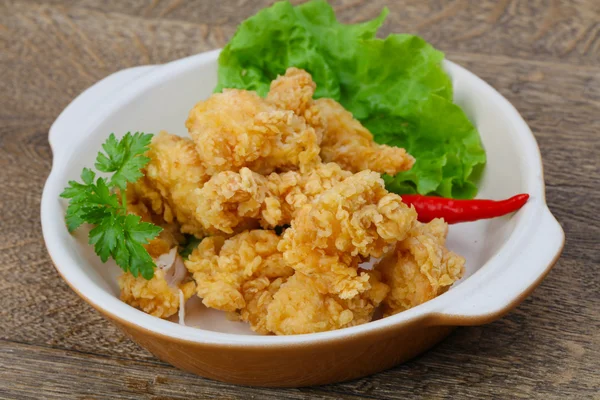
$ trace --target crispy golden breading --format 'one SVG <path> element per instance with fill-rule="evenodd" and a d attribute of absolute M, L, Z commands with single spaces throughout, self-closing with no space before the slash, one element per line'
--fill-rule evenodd
<path fill-rule="evenodd" d="M 325 122 L 326 127 L 321 145 L 321 156 L 325 162 L 337 162 L 342 168 L 357 172 L 368 169 L 382 173 L 393 175 L 401 171 L 409 170 L 415 162 L 414 158 L 407 153 L 405 149 L 375 143 L 372 134 L 341 105 L 334 100 L 322 98 L 314 102 Z"/>
<path fill-rule="evenodd" d="M 260 277 L 243 283 L 242 290 L 246 306 L 236 313 L 237 318 L 250 324 L 252 330 L 258 333 L 265 334 L 271 333 L 267 327 L 267 318 L 268 308 L 273 300 L 275 293 L 277 293 L 281 286 L 288 278 L 287 276 L 273 279 L 265 276 Z"/>
<path fill-rule="evenodd" d="M 150 241 L 145 247 L 151 257 L 155 258 L 170 251 L 173 247 L 177 246 L 184 241 L 184 236 L 180 231 L 180 227 L 178 223 L 174 221 L 170 223 L 166 222 L 161 215 L 154 213 L 150 207 L 145 203 L 143 198 L 139 197 L 137 192 L 128 187 L 127 196 L 127 209 L 128 213 L 136 214 L 141 217 L 143 222 L 149 222 L 161 227 L 162 229 L 158 237 Z"/>
<path fill-rule="evenodd" d="M 322 139 L 325 122 L 321 116 L 319 108 L 315 104 L 313 97 L 316 87 L 316 85 L 309 73 L 301 69 L 292 67 L 287 69 L 285 75 L 279 76 L 271 83 L 269 92 L 267 96 L 267 100 L 279 108 L 292 111 L 297 115 L 303 117 L 309 125 L 316 129 L 318 145 Z"/>
<path fill-rule="evenodd" d="M 316 197 L 336 184 L 353 175 L 351 172 L 343 170 L 340 166 L 334 163 L 328 163 L 326 164 L 318 164 L 312 169 L 305 172 L 291 171 L 279 174 L 270 174 L 267 178 L 268 191 L 272 195 L 265 200 L 271 203 L 265 208 L 272 211 L 263 213 L 263 217 L 274 214 L 274 210 L 280 210 L 280 215 L 278 219 L 274 217 L 266 222 L 271 225 L 276 221 L 275 225 L 285 225 L 290 224 L 292 220 L 300 209 L 305 205 L 313 201 Z"/>
<path fill-rule="evenodd" d="M 262 330 L 263 318 L 272 288 L 271 284 L 280 279 L 284 279 L 293 274 L 293 269 L 284 264 L 282 254 L 276 249 L 280 239 L 275 232 L 266 230 L 254 230 L 244 232 L 226 240 L 221 237 L 215 236 L 205 238 L 185 262 L 187 269 L 192 273 L 197 285 L 197 292 L 206 306 L 225 311 L 239 313 L 242 318 L 252 323 L 253 329 Z"/>
<path fill-rule="evenodd" d="M 316 88 L 316 85 L 309 73 L 303 70 L 293 67 L 287 69 L 285 75 L 279 76 L 271 82 L 270 90 L 267 96 L 267 100 L 279 108 L 292 111 L 298 115 L 303 116 L 304 112 L 313 105 L 313 95 Z"/>
<path fill-rule="evenodd" d="M 195 291 L 195 283 L 186 278 L 175 287 L 168 284 L 165 270 L 156 268 L 153 279 L 147 280 L 140 276 L 135 277 L 129 272 L 122 274 L 118 279 L 118 283 L 121 290 L 120 297 L 124 302 L 145 312 L 161 318 L 167 318 L 174 314 L 178 311 L 180 298 L 179 290 L 182 290 L 185 300 L 189 299 Z M 161 216 L 156 214 L 151 210 L 138 198 L 134 196 L 128 196 L 127 212 L 138 215 L 146 222 L 151 222 L 163 228 L 158 237 L 152 240 L 148 244 L 144 245 L 150 256 L 156 259 L 162 255 L 168 253 L 184 239 L 179 231 L 179 226 L 175 223 L 166 223 Z"/>
<path fill-rule="evenodd" d="M 152 240 L 144 246 L 148 252 L 151 257 L 156 258 L 160 256 L 169 252 L 173 247 L 178 246 L 182 239 L 182 238 L 178 240 L 178 238 L 181 234 L 174 233 L 168 230 L 168 225 L 167 228 L 163 228 L 163 230 L 159 233 L 158 237 Z"/>
<path fill-rule="evenodd" d="M 321 146 L 321 157 L 327 162 L 336 162 L 344 168 L 353 172 L 357 172 L 367 169 L 392 175 L 410 169 L 414 163 L 414 158 L 407 154 L 404 149 L 375 143 L 372 134 L 341 105 L 332 99 L 325 99 L 313 100 L 316 85 L 307 71 L 292 67 L 272 82 L 266 100 L 282 109 L 290 110 L 302 117 L 314 128 L 318 135 L 318 142 Z"/>
<path fill-rule="evenodd" d="M 353 312 L 353 321 L 347 326 L 352 326 L 362 324 L 371 321 L 376 310 L 388 294 L 390 290 L 389 286 L 381 281 L 381 274 L 377 271 L 372 270 L 367 272 L 369 279 L 370 288 L 365 292 L 352 298 L 343 300 L 345 306 Z"/>
<path fill-rule="evenodd" d="M 261 98 L 254 92 L 232 89 L 228 89 L 220 93 L 213 94 L 209 99 L 199 102 L 190 112 L 186 125 L 207 170 L 212 174 L 223 171 L 238 171 L 245 166 L 258 173 L 265 174 L 280 170 L 302 169 L 319 162 L 319 142 L 314 128 L 308 125 L 305 120 L 291 111 L 278 108 Z"/>
<path fill-rule="evenodd" d="M 121 290 L 120 297 L 122 301 L 147 313 L 160 318 L 167 318 L 177 313 L 180 304 L 179 290 L 182 291 L 186 300 L 190 298 L 194 293 L 195 289 L 195 285 L 193 281 L 189 281 L 181 284 L 176 288 L 168 285 L 165 279 L 165 271 L 157 268 L 152 279 L 147 280 L 140 276 L 135 277 L 129 272 L 121 275 L 118 279 L 118 283 Z"/>
<path fill-rule="evenodd" d="M 266 177 L 256 173 L 244 167 L 238 172 L 226 171 L 215 174 L 202 188 L 197 190 L 198 205 L 196 209 L 196 215 L 205 229 L 217 229 L 224 233 L 230 234 L 255 227 L 259 224 L 265 228 L 271 228 L 289 224 L 299 209 L 310 202 L 321 193 L 352 174 L 343 170 L 335 163 L 318 164 L 312 169 L 306 172 L 292 171 L 281 173 L 273 173 Z"/>
<path fill-rule="evenodd" d="M 357 325 L 371 321 L 375 309 L 383 300 L 389 290 L 387 286 L 379 281 L 376 272 L 366 272 L 371 287 L 364 292 L 349 299 L 345 300 L 331 294 L 323 294 L 315 283 L 314 279 L 297 271 L 292 277 L 288 279 L 274 295 L 268 307 L 266 326 L 267 330 L 279 335 L 298 334 L 319 332 Z"/>
<path fill-rule="evenodd" d="M 408 237 L 398 243 L 394 252 L 386 256 L 374 267 L 381 272 L 383 281 L 390 286 L 391 290 L 385 301 L 385 315 L 391 315 L 408 309 L 430 300 L 443 293 L 457 280 L 461 278 L 464 273 L 464 258 L 459 256 L 445 248 L 445 241 L 447 233 L 447 225 L 442 219 L 436 219 L 426 224 L 418 223 L 409 233 Z"/>
<path fill-rule="evenodd" d="M 302 207 L 293 220 L 290 227 L 285 232 L 278 249 L 284 253 L 285 262 L 296 270 L 314 278 L 321 293 L 337 294 L 345 300 L 369 289 L 368 274 L 358 271 L 358 264 L 370 257 L 379 257 L 392 248 L 395 242 L 404 239 L 416 220 L 415 210 L 406 206 L 398 195 L 388 193 L 379 174 L 371 171 L 363 171 L 343 180 L 318 196 L 313 202 Z"/>
<path fill-rule="evenodd" d="M 335 296 L 321 293 L 309 277 L 297 272 L 275 294 L 268 308 L 267 321 L 266 326 L 268 330 L 277 334 L 295 334 L 319 332 L 343 327 L 348 325 L 353 320 L 353 312 L 343 307 Z"/>
<path fill-rule="evenodd" d="M 168 223 L 176 222 L 180 224 L 182 233 L 194 234 L 200 237 L 207 233 L 196 217 L 195 211 L 198 201 L 196 194 L 196 189 L 201 188 L 210 177 L 200 161 L 195 145 L 189 140 L 165 132 L 161 133 L 153 138 L 148 155 L 150 161 L 143 172 L 146 176 L 128 187 L 128 196 L 134 196 L 138 198 Z"/>
<path fill-rule="evenodd" d="M 263 176 L 253 172 L 249 169 L 244 167 L 239 172 L 225 171 L 213 175 L 203 188 L 197 190 L 198 203 L 196 210 L 196 216 L 206 229 L 215 228 L 222 232 L 230 234 L 237 230 L 242 230 L 258 226 L 258 221 L 261 217 L 261 211 L 266 207 L 265 200 L 268 194 L 267 179 Z"/>

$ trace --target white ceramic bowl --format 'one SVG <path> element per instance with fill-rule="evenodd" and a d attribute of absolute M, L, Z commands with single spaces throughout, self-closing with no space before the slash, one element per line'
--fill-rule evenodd
<path fill-rule="evenodd" d="M 455 99 L 478 128 L 488 155 L 488 161 L 480 186 L 479 197 L 498 199 L 525 192 L 531 196 L 527 204 L 513 216 L 451 226 L 447 247 L 466 257 L 466 275 L 446 293 L 431 301 L 394 316 L 351 328 L 315 334 L 288 336 L 255 336 L 241 323 L 227 321 L 221 312 L 206 311 L 189 322 L 197 327 L 186 327 L 145 314 L 120 301 L 116 279 L 120 270 L 113 263 L 103 264 L 88 244 L 86 231 L 70 236 L 64 224 L 65 202 L 58 197 L 69 179 L 78 179 L 83 166 L 91 166 L 101 145 L 111 132 L 121 135 L 128 131 L 157 132 L 161 130 L 186 135 L 185 122 L 188 112 L 196 102 L 209 96 L 216 83 L 218 51 L 212 51 L 161 65 L 136 67 L 118 72 L 100 81 L 77 97 L 61 114 L 50 129 L 49 139 L 54 155 L 52 170 L 45 185 L 41 206 L 41 218 L 46 245 L 57 269 L 67 283 L 89 303 L 119 325 L 136 340 L 162 358 L 185 369 L 219 379 L 249 384 L 274 385 L 297 385 L 329 382 L 367 374 L 392 365 L 418 353 L 442 338 L 450 330 L 442 328 L 427 344 L 415 340 L 403 345 L 393 339 L 410 326 L 416 331 L 428 328 L 487 323 L 498 318 L 513 308 L 540 283 L 560 254 L 564 241 L 564 232 L 545 204 L 541 157 L 535 140 L 529 128 L 512 105 L 495 90 L 470 72 L 447 60 L 444 66 L 454 82 Z M 368 348 L 369 361 L 358 358 L 349 361 L 363 363 L 366 367 L 352 370 L 339 365 L 340 347 L 327 360 L 327 346 L 349 346 L 368 342 L 384 344 L 388 340 L 387 347 L 379 349 Z M 245 354 L 266 369 L 286 368 L 286 373 L 275 372 L 273 378 L 261 378 L 242 363 Z M 329 373 L 311 374 L 303 370 L 306 356 L 312 354 L 329 363 Z M 223 354 L 225 348 L 237 362 L 210 358 L 211 349 Z M 180 350 L 164 350 L 165 346 L 183 346 Z"/>

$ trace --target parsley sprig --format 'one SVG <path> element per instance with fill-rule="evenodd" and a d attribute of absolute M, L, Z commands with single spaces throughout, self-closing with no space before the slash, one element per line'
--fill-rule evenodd
<path fill-rule="evenodd" d="M 138 132 L 132 135 L 129 131 L 120 141 L 112 133 L 103 145 L 104 152 L 99 152 L 97 156 L 95 166 L 98 171 L 112 174 L 109 178 L 97 177 L 95 172 L 88 168 L 84 168 L 81 174 L 82 182 L 70 181 L 60 196 L 69 200 L 65 220 L 69 231 L 73 232 L 86 222 L 94 226 L 89 233 L 89 243 L 94 245 L 95 251 L 104 263 L 111 256 L 125 272 L 130 271 L 135 277 L 140 275 L 146 279 L 151 279 L 154 274 L 154 261 L 143 246 L 158 235 L 162 229 L 154 224 L 141 221 L 141 217 L 127 213 L 126 187 L 128 182 L 135 182 L 143 175 L 141 170 L 150 160 L 145 154 L 149 147 L 152 135 Z"/>

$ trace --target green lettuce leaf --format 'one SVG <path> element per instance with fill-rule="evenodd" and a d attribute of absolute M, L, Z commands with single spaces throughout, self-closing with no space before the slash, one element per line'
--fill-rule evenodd
<path fill-rule="evenodd" d="M 395 33 L 382 40 L 375 37 L 388 12 L 386 8 L 376 19 L 358 24 L 343 24 L 338 22 L 332 8 L 327 2 L 316 0 L 294 7 L 287 1 L 279 2 L 243 22 L 220 56 L 216 92 L 226 88 L 254 90 L 264 97 L 272 80 L 292 66 L 304 69 L 311 73 L 317 85 L 315 98 L 328 97 L 337 100 L 372 132 L 377 142 L 406 148 L 417 160 L 412 170 L 393 176 L 384 176 L 388 189 L 397 193 L 437 194 L 445 197 L 468 198 L 474 197 L 477 191 L 476 180 L 487 160 L 477 130 L 458 106 L 452 103 L 452 82 L 441 66 L 444 55 L 418 36 Z"/>

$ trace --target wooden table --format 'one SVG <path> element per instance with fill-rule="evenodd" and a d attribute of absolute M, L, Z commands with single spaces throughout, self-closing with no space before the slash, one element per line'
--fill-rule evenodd
<path fill-rule="evenodd" d="M 600 398 L 600 35 L 600 0 L 401 1 L 383 0 L 334 1 L 334 5 L 342 21 L 355 22 L 376 16 L 385 3 L 392 9 L 384 31 L 417 33 L 447 53 L 448 58 L 465 66 L 494 86 L 516 106 L 535 133 L 543 155 L 549 206 L 566 230 L 567 243 L 562 257 L 540 287 L 518 309 L 491 325 L 457 329 L 449 338 L 428 353 L 394 369 L 367 378 L 330 386 L 283 390 L 237 387 L 186 374 L 160 361 L 128 339 L 76 295 L 61 280 L 51 264 L 42 239 L 39 216 L 39 198 L 53 158 L 47 142 L 48 129 L 61 110 L 82 90 L 114 71 L 136 65 L 161 63 L 225 45 L 239 23 L 271 1 L 208 1 L 187 2 L 176 0 L 80 0 L 0 0 L 0 224 L 0 398 L 90 399 L 111 398 L 178 399 L 200 397 L 233 398 L 405 398 L 409 396 L 428 398 Z"/>

